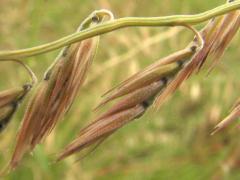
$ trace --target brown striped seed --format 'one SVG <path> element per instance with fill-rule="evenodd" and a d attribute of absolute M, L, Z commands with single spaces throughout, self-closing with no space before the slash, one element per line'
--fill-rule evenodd
<path fill-rule="evenodd" d="M 74 153 L 81 151 L 81 150 L 90 146 L 100 141 L 101 142 L 110 135 L 126 124 L 142 115 L 143 114 L 145 110 L 144 106 L 140 104 L 134 107 L 122 111 L 112 115 L 105 118 L 100 121 L 95 121 L 97 122 L 92 123 L 88 130 L 83 133 L 80 133 L 79 137 L 78 137 L 63 150 L 59 155 L 57 159 L 57 161 L 61 160 L 65 158 Z"/>
<path fill-rule="evenodd" d="M 0 92 L 0 131 L 1 133 L 4 129 L 9 123 L 13 115 L 16 111 L 18 106 L 21 101 L 26 95 L 28 93 L 32 86 L 27 84 L 20 88 L 14 88 Z"/>
<path fill-rule="evenodd" d="M 99 38 L 99 36 L 97 36 L 71 45 L 64 48 L 51 66 L 44 75 L 44 79 L 40 83 L 36 92 L 30 103 L 28 108 L 25 113 L 22 126 L 19 132 L 15 149 L 10 165 L 12 168 L 16 167 L 18 163 L 26 152 L 30 151 L 48 135 L 70 107 L 85 79 L 97 49 Z M 94 26 L 102 21 L 107 12 L 100 11 L 96 11 L 86 18 L 77 31 L 81 31 L 86 28 Z"/>

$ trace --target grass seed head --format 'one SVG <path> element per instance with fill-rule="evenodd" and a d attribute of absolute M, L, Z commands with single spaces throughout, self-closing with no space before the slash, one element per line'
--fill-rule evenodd
<path fill-rule="evenodd" d="M 11 89 L 0 92 L 0 131 L 1 133 L 4 129 L 9 123 L 13 115 L 16 111 L 19 104 L 29 91 L 31 89 L 31 85 L 27 84 L 22 87 L 13 88 Z"/>
<path fill-rule="evenodd" d="M 109 110 L 98 117 L 91 123 L 87 126 L 81 130 L 79 136 L 63 150 L 63 152 L 59 155 L 58 160 L 64 159 L 66 157 L 70 155 L 80 151 L 92 145 L 97 143 L 97 145 L 105 140 L 109 136 L 124 125 L 133 120 L 143 115 L 146 110 L 151 104 L 153 99 L 161 90 L 167 83 L 168 79 L 166 77 L 136 90 L 128 94 L 112 106 Z"/>
<path fill-rule="evenodd" d="M 18 163 L 26 152 L 31 150 L 47 136 L 70 107 L 85 79 L 93 59 L 96 53 L 97 45 L 98 47 L 99 36 L 97 36 L 68 46 L 62 50 L 54 63 L 50 67 L 45 74 L 43 79 L 34 95 L 24 116 L 22 125 L 19 132 L 15 149 L 10 165 L 12 168 L 16 167 Z M 77 31 L 81 31 L 86 28 L 94 26 L 102 21 L 107 12 L 103 10 L 93 12 L 82 24 Z"/>
<path fill-rule="evenodd" d="M 119 112 L 111 115 L 102 119 L 98 121 L 93 122 L 88 128 L 88 129 L 83 132 L 80 132 L 80 135 L 61 152 L 58 157 L 57 160 L 58 161 L 63 159 L 92 145 L 98 143 L 99 141 L 101 142 L 105 139 L 110 135 L 126 124 L 142 115 L 145 111 L 145 107 L 141 104 L 134 107 Z"/>
<path fill-rule="evenodd" d="M 240 117 L 240 105 L 236 106 L 233 110 L 228 116 L 215 126 L 215 128 L 214 128 L 212 133 L 210 134 L 213 135 L 219 131 L 226 128 L 226 127 L 232 123 L 238 118 Z"/>
<path fill-rule="evenodd" d="M 108 137 L 108 133 L 95 139 L 91 137 L 95 137 L 87 133 L 91 132 L 94 133 L 101 132 L 99 125 L 107 123 L 107 120 L 117 114 L 128 110 L 133 107 L 141 105 L 148 108 L 149 104 L 148 102 L 146 107 L 144 105 L 149 99 L 155 99 L 155 101 L 154 102 L 157 106 L 161 105 L 165 98 L 172 93 L 195 71 L 199 71 L 206 60 L 211 55 L 214 57 L 213 62 L 218 60 L 222 55 L 227 46 L 239 28 L 239 11 L 235 11 L 221 17 L 212 19 L 200 32 L 200 34 L 204 43 L 201 48 L 196 48 L 197 38 L 195 37 L 188 47 L 183 50 L 173 54 L 165 58 L 161 61 L 154 63 L 138 73 L 137 73 L 106 93 L 106 98 L 100 103 L 99 107 L 117 98 L 123 97 L 124 98 L 114 105 L 105 113 L 100 116 L 81 131 L 79 138 L 78 138 L 64 150 L 58 159 L 61 159 L 94 143 L 98 140 Z M 172 77 L 174 78 L 158 97 L 156 99 L 155 95 L 151 98 L 142 91 L 150 88 L 150 84 L 157 81 L 163 77 L 167 78 Z M 239 114 L 239 111 L 234 111 L 234 113 L 227 118 L 218 128 L 225 126 L 228 122 L 232 121 L 232 118 Z M 160 91 L 160 89 L 156 89 L 156 93 Z"/>
<path fill-rule="evenodd" d="M 218 60 L 223 54 L 227 46 L 230 42 L 236 33 L 239 28 L 239 23 L 240 17 L 239 10 L 232 12 L 227 14 L 221 17 L 212 19 L 203 29 L 200 33 L 204 41 L 204 46 L 195 53 L 192 58 L 190 62 L 186 64 L 182 70 L 178 73 L 174 79 L 160 95 L 156 99 L 154 103 L 157 108 L 159 108 L 167 97 L 173 93 L 190 75 L 197 70 L 198 72 L 206 60 L 210 55 L 214 56 L 213 62 L 219 61 Z"/>
<path fill-rule="evenodd" d="M 99 104 L 97 108 L 98 108 L 107 103 L 115 99 L 123 96 L 143 87 L 144 87 L 165 77 L 173 76 L 182 68 L 182 64 L 190 58 L 194 52 L 190 47 L 187 48 L 181 51 L 176 52 L 169 56 L 159 60 L 153 64 L 147 67 L 140 71 L 121 83 L 116 87 L 106 93 L 105 95 L 107 95 L 105 99 Z"/>

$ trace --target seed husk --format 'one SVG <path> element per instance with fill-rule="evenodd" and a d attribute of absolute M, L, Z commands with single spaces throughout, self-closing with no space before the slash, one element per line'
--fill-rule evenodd
<path fill-rule="evenodd" d="M 122 111 L 104 118 L 100 121 L 97 121 L 93 123 L 89 126 L 88 130 L 84 132 L 80 132 L 80 135 L 62 151 L 59 155 L 57 159 L 57 161 L 59 161 L 69 156 L 74 153 L 78 152 L 90 146 L 91 145 L 103 140 L 110 135 L 126 124 L 132 121 L 140 116 L 144 113 L 145 109 L 143 105 L 138 105 L 136 106 Z"/>
<path fill-rule="evenodd" d="M 138 104 L 145 103 L 151 99 L 157 94 L 164 88 L 168 81 L 168 78 L 165 77 L 158 81 L 154 82 L 151 84 L 136 90 L 135 91 L 128 94 L 121 99 L 112 106 L 111 107 L 109 110 L 98 117 L 92 122 L 95 122 L 101 120 L 121 111 L 126 110 L 135 106 Z M 83 132 L 84 130 L 82 129 L 81 131 Z M 88 125 L 89 126 L 92 124 Z"/>
<path fill-rule="evenodd" d="M 139 72 L 133 75 L 126 80 L 125 80 L 117 85 L 117 86 L 111 89 L 104 94 L 103 95 L 103 96 L 107 96 L 113 92 L 119 89 L 123 86 L 125 85 L 125 86 L 129 83 L 138 79 L 145 76 L 147 74 L 154 69 L 155 69 L 164 65 L 170 64 L 175 62 L 179 62 L 180 60 L 184 60 L 183 61 L 188 59 L 194 54 L 195 50 L 196 49 L 192 49 L 193 46 L 189 46 L 189 47 L 182 50 L 176 52 L 166 57 L 160 59 L 155 62 L 142 70 Z"/>
<path fill-rule="evenodd" d="M 132 92 L 127 95 L 121 100 L 113 106 L 111 108 L 108 112 L 99 117 L 100 119 L 112 114 L 113 114 L 119 111 L 125 110 L 134 106 L 137 104 L 141 103 L 153 96 L 157 94 L 163 88 L 167 82 L 167 80 L 168 79 L 164 78 L 160 80 L 152 83 L 153 84 L 147 85 Z"/>
<path fill-rule="evenodd" d="M 240 105 L 236 106 L 230 114 L 219 123 L 215 126 L 212 133 L 210 134 L 213 135 L 219 131 L 220 131 L 225 128 L 230 124 L 234 122 L 236 119 L 240 117 Z"/>
<path fill-rule="evenodd" d="M 95 109 L 99 109 L 98 108 L 115 99 L 121 97 L 138 89 L 146 86 L 154 82 L 159 80 L 164 77 L 173 76 L 180 70 L 183 63 L 189 59 L 192 55 L 194 51 L 189 47 L 181 51 L 176 52 L 169 56 L 159 60 L 153 64 L 145 68 L 139 72 L 135 74 L 110 91 L 107 93 L 110 93 Z"/>
<path fill-rule="evenodd" d="M 165 63 L 157 62 L 129 78 L 104 94 L 105 98 L 97 108 L 117 98 L 124 98 L 114 105 L 106 112 L 101 115 L 91 123 L 80 131 L 79 136 L 69 145 L 65 148 L 58 158 L 60 160 L 93 144 L 99 141 L 101 142 L 114 132 L 116 131 L 110 128 L 106 132 L 104 127 L 109 125 L 111 128 L 112 122 L 123 122 L 128 119 L 125 117 L 119 121 L 115 116 L 121 113 L 131 110 L 132 106 L 140 106 L 144 107 L 144 111 L 139 115 L 141 116 L 149 105 L 152 99 L 155 99 L 156 94 L 153 97 L 137 94 L 144 89 L 149 87 L 150 84 L 164 77 L 174 77 L 173 81 L 166 87 L 160 95 L 156 98 L 155 103 L 157 105 L 161 104 L 166 97 L 177 89 L 183 81 L 189 77 L 195 70 L 200 70 L 209 55 L 215 55 L 219 56 L 219 47 L 224 47 L 223 51 L 226 47 L 225 43 L 229 43 L 233 36 L 229 35 L 230 32 L 236 33 L 238 24 L 235 19 L 233 23 L 229 21 L 234 19 L 232 18 L 239 19 L 229 13 L 223 17 L 212 19 L 204 28 L 200 33 L 204 41 L 204 44 L 202 48 L 196 48 L 196 38 L 192 41 L 188 47 L 176 54 L 171 55 L 165 59 Z M 183 65 L 176 67 L 176 65 L 173 69 L 169 68 L 165 73 L 161 68 L 178 64 L 175 62 L 181 62 Z M 189 51 L 189 47 L 193 47 L 193 51 Z M 223 29 L 227 27 L 228 30 Z M 174 57 L 172 60 L 170 57 Z M 145 98 L 141 99 L 143 97 L 147 97 Z"/>
<path fill-rule="evenodd" d="M 86 78 L 86 76 L 96 52 L 98 46 L 99 36 L 96 36 L 68 46 L 63 49 L 58 56 L 53 64 L 49 68 L 45 74 L 43 79 L 39 84 L 37 89 L 26 111 L 23 119 L 23 123 L 18 134 L 16 146 L 9 166 L 12 168 L 16 167 L 26 152 L 33 150 L 35 146 L 39 143 L 50 133 L 57 123 L 64 115 L 67 112 L 76 96 L 79 89 Z M 97 24 L 102 22 L 107 12 L 101 10 L 94 12 L 88 17 L 85 20 L 79 27 L 78 31 L 82 31 L 86 28 L 94 26 Z"/>
<path fill-rule="evenodd" d="M 96 119 L 81 130 L 77 138 L 65 148 L 64 148 L 63 152 L 59 155 L 58 160 L 60 160 L 74 153 L 78 152 L 95 144 L 99 145 L 101 143 L 109 136 L 124 125 L 133 120 L 142 116 L 147 109 L 151 104 L 154 97 L 166 86 L 168 79 L 166 77 L 162 79 L 151 84 L 136 90 L 130 93 L 117 102 L 106 112 L 97 117 Z"/>
<path fill-rule="evenodd" d="M 0 132 L 2 132 L 6 127 L 8 125 L 17 109 L 19 104 L 22 100 L 27 94 L 32 87 L 32 85 L 28 84 L 27 84 L 22 87 L 18 87 L 7 90 L 0 92 Z"/>
<path fill-rule="evenodd" d="M 212 58 L 212 68 L 218 62 L 223 55 L 225 51 L 226 47 L 227 48 L 234 36 L 237 32 L 239 30 L 240 24 L 240 10 L 239 10 L 228 14 L 224 19 L 224 22 L 221 27 L 222 31 L 221 33 L 216 40 L 216 41 L 213 47 L 210 52 L 213 57 Z"/>
<path fill-rule="evenodd" d="M 14 88 L 7 90 L 1 91 L 0 94 L 0 108 L 5 106 L 5 105 L 17 100 L 21 95 L 22 97 L 23 92 L 23 88 L 21 87 L 16 87 L 18 88 Z"/>
<path fill-rule="evenodd" d="M 213 62 L 219 61 L 218 60 L 223 54 L 225 49 L 239 28 L 239 11 L 234 11 L 223 16 L 219 18 L 212 19 L 205 27 L 201 32 L 201 35 L 204 41 L 204 46 L 196 52 L 192 58 L 189 62 L 177 75 L 174 79 L 162 93 L 155 99 L 154 106 L 158 108 L 162 105 L 166 98 L 176 90 L 185 80 L 191 76 L 194 71 L 199 71 L 206 60 L 210 55 L 214 56 Z M 218 50 L 221 49 L 221 51 Z"/>

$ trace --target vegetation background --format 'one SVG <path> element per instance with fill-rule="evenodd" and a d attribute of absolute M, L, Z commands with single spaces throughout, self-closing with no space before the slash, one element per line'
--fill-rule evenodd
<path fill-rule="evenodd" d="M 25 157 L 20 167 L 3 179 L 10 180 L 20 180 L 65 179 L 69 180 L 82 179 L 167 179 L 239 179 L 240 158 L 239 129 L 231 129 L 210 137 L 210 133 L 216 123 L 226 116 L 231 106 L 239 95 L 239 69 L 240 65 L 239 56 L 240 48 L 239 44 L 240 36 L 236 36 L 224 56 L 220 64 L 207 76 L 207 68 L 197 75 L 188 80 L 156 114 L 150 110 L 143 117 L 124 127 L 108 139 L 91 154 L 79 162 L 75 162 L 78 156 L 73 156 L 57 164 L 52 163 L 54 154 L 58 152 L 76 136 L 80 129 L 96 115 L 92 110 L 100 100 L 100 96 L 111 87 L 147 65 L 170 53 L 185 47 L 192 38 L 192 34 L 188 31 L 181 28 L 135 28 L 131 27 L 116 31 L 102 36 L 98 54 L 91 69 L 88 79 L 71 109 L 57 127 L 45 141 L 35 149 L 32 154 Z M 215 7 L 222 4 L 226 0 L 214 0 L 208 1 L 194 0 L 78 0 L 0 0 L 0 50 L 29 47 L 52 41 L 75 31 L 82 20 L 94 10 L 104 8 L 112 11 L 116 18 L 130 16 L 161 16 L 177 14 L 195 14 Z M 27 101 L 25 100 L 10 124 L 4 132 L 0 134 L 0 168 L 5 167 L 11 156 L 15 142 L 16 136 Z M 20 86 L 29 80 L 25 71 L 18 65 L 8 62 L 0 62 L 0 91 L 11 87 Z M 54 59 L 58 51 L 45 54 L 24 60 L 37 74 L 40 81 L 44 72 Z M 201 28 L 204 24 L 196 27 Z"/>

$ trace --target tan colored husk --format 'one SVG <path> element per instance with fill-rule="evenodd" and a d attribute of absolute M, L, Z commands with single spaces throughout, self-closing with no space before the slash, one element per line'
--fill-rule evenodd
<path fill-rule="evenodd" d="M 110 93 L 97 107 L 96 109 L 99 108 L 110 101 L 125 95 L 134 91 L 138 89 L 146 86 L 150 84 L 155 81 L 157 81 L 164 77 L 169 76 L 173 76 L 181 69 L 181 65 L 190 58 L 193 54 L 195 50 L 195 46 L 189 46 L 189 47 L 181 51 L 176 52 L 171 55 L 159 60 L 153 64 L 140 71 L 140 72 L 135 74 L 129 78 L 113 89 L 106 93 Z"/>
<path fill-rule="evenodd" d="M 23 96 L 21 95 L 25 92 L 24 91 L 22 87 L 16 87 L 18 88 L 14 88 L 7 90 L 1 91 L 0 94 L 0 108 L 5 106 L 5 105 L 10 103 L 18 99 L 18 97 Z"/>
<path fill-rule="evenodd" d="M 111 124 L 120 121 L 116 117 L 120 114 L 128 111 L 137 106 L 141 106 L 145 109 L 141 114 L 141 116 L 144 112 L 150 105 L 155 96 L 157 95 L 166 84 L 169 78 L 174 77 L 182 67 L 196 51 L 196 43 L 192 42 L 188 47 L 169 56 L 160 60 L 153 64 L 147 67 L 143 70 L 137 73 L 107 93 L 111 93 L 101 102 L 99 107 L 117 98 L 123 97 L 123 99 L 118 102 L 114 105 L 105 113 L 96 118 L 93 122 L 81 130 L 79 136 L 62 151 L 58 158 L 60 160 L 76 152 L 78 152 L 98 142 L 101 142 L 115 131 L 111 131 Z M 102 124 L 109 126 L 109 130 L 103 134 L 101 128 Z M 120 119 L 121 121 L 125 121 L 125 119 Z M 109 123 L 109 118 L 111 120 Z M 132 120 L 136 118 L 134 117 Z"/>
<path fill-rule="evenodd" d="M 103 119 L 122 111 L 126 110 L 135 106 L 138 104 L 145 103 L 143 102 L 148 103 L 147 101 L 150 99 L 151 99 L 164 88 L 168 80 L 166 77 L 162 79 L 151 84 L 136 90 L 134 92 L 130 93 L 127 95 L 122 99 L 115 103 L 109 110 L 98 117 L 91 123 L 86 127 L 81 130 L 81 133 L 85 132 L 93 123 L 96 123 L 96 121 L 103 120 Z"/>
<path fill-rule="evenodd" d="M 155 95 L 162 89 L 167 82 L 167 78 L 163 78 L 163 79 L 156 81 L 150 84 L 136 90 L 130 93 L 125 97 L 114 105 L 108 111 L 98 118 L 99 119 L 101 119 L 105 117 L 115 113 L 119 111 L 125 110 L 134 106 L 137 104 L 141 103 Z"/>
<path fill-rule="evenodd" d="M 24 115 L 23 122 L 18 134 L 16 146 L 10 163 L 10 167 L 13 168 L 17 166 L 25 153 L 32 150 L 42 139 L 48 135 L 69 108 L 77 94 L 85 79 L 90 66 L 95 55 L 99 39 L 98 36 L 74 44 L 64 48 L 54 63 L 45 74 L 43 81 L 39 85 L 36 92 L 31 101 Z M 82 27 L 86 28 L 85 24 L 86 22 L 87 27 L 97 24 L 91 20 L 102 21 L 99 17 L 95 18 L 96 14 L 93 13 L 94 17 L 88 17 L 80 27 L 79 30 L 83 30 Z"/>
<path fill-rule="evenodd" d="M 145 110 L 144 106 L 140 104 L 134 107 L 119 112 L 104 118 L 103 120 L 94 122 L 89 128 L 89 130 L 84 132 L 85 133 L 80 133 L 80 136 L 78 137 L 64 149 L 62 153 L 60 153 L 57 159 L 57 161 L 61 160 L 74 153 L 80 151 L 85 148 L 90 146 L 90 145 L 94 144 L 100 140 L 104 139 L 126 124 L 135 119 L 143 114 Z"/>
<path fill-rule="evenodd" d="M 186 58 L 192 58 L 180 71 L 181 67 L 176 69 L 172 75 L 176 74 L 180 70 L 174 79 L 167 87 L 155 100 L 155 105 L 159 107 L 163 102 L 166 97 L 174 92 L 181 84 L 185 80 L 195 71 L 199 71 L 209 55 L 213 55 L 213 62 L 217 61 L 222 55 L 225 49 L 230 42 L 233 37 L 236 33 L 239 26 L 239 11 L 235 11 L 228 14 L 219 18 L 214 19 L 209 22 L 203 29 L 200 33 L 204 41 L 204 45 L 201 49 L 197 48 L 197 51 L 188 51 Z M 106 93 L 108 96 L 101 102 L 99 107 L 105 104 L 114 99 L 118 98 L 135 91 L 141 88 L 154 81 L 153 71 L 164 65 L 170 65 L 171 63 L 164 64 L 159 61 L 148 67 L 136 74 L 129 78 L 125 81 L 116 87 L 112 89 Z M 94 128 L 94 124 L 99 122 L 104 122 L 106 118 L 113 115 L 121 110 L 121 106 L 128 108 L 128 101 L 124 99 L 111 108 L 105 113 L 98 118 L 92 123 L 82 130 L 80 134 L 80 140 L 84 139 L 81 135 L 85 134 L 90 131 L 98 131 Z M 186 52 L 190 49 L 185 48 L 185 49 L 179 52 L 180 54 L 169 56 L 174 58 L 170 61 L 178 62 L 184 61 L 182 59 L 185 55 L 181 57 L 181 52 Z M 239 115 L 239 111 L 234 111 L 235 113 L 231 114 L 227 119 L 225 123 L 231 121 L 231 119 L 237 115 Z M 193 48 L 197 39 L 195 38 L 193 42 L 188 46 Z M 76 145 L 75 150 L 71 149 L 71 154 L 82 149 L 83 148 L 77 149 Z M 169 74 L 163 74 L 163 76 L 159 74 L 155 76 L 163 77 Z M 70 150 L 65 149 L 65 153 Z M 167 62 L 170 62 L 167 56 Z M 127 96 L 127 97 L 131 97 L 131 94 Z M 226 125 L 224 123 L 220 126 Z M 75 144 L 75 146 L 77 142 L 77 137 Z"/>
<path fill-rule="evenodd" d="M 216 61 L 222 55 L 224 50 L 239 28 L 237 10 L 219 18 L 216 18 L 210 21 L 202 30 L 200 34 L 204 42 L 203 47 L 196 47 L 196 41 L 200 39 L 195 37 L 188 47 L 161 60 L 149 66 L 143 70 L 137 73 L 104 94 L 106 97 L 97 108 L 117 98 L 123 97 L 124 98 L 111 107 L 107 112 L 102 114 L 91 123 L 80 131 L 79 136 L 69 145 L 65 148 L 58 158 L 60 160 L 72 154 L 80 151 L 87 147 L 100 141 L 101 142 L 114 132 L 111 128 L 112 122 L 118 122 L 118 119 L 114 116 L 129 110 L 135 105 L 144 107 L 143 113 L 151 103 L 149 103 L 150 99 L 155 99 L 155 105 L 159 106 L 167 96 L 174 92 L 180 85 L 186 79 L 195 71 L 199 71 L 209 55 L 214 56 L 213 61 Z M 144 94 L 142 90 L 149 88 L 150 84 L 164 77 L 166 78 L 173 77 L 173 81 L 168 84 L 166 88 L 160 94 L 156 99 L 155 96 L 160 90 L 161 88 L 156 90 L 151 96 Z M 100 128 L 109 125 L 108 131 L 104 131 Z M 165 67 L 168 67 L 166 72 L 161 69 Z M 179 66 L 179 63 L 184 65 Z M 174 68 L 168 68 L 174 66 Z M 123 122 L 125 119 L 121 119 Z"/>
<path fill-rule="evenodd" d="M 217 124 L 213 130 L 214 131 L 210 134 L 213 135 L 219 131 L 225 128 L 230 124 L 236 120 L 236 119 L 240 117 L 240 105 L 239 105 L 237 106 L 236 106 L 230 114 L 218 124 Z"/>
<path fill-rule="evenodd" d="M 174 92 L 193 72 L 200 69 L 206 60 L 209 55 L 213 55 L 214 57 L 213 62 L 216 62 L 222 55 L 225 49 L 230 42 L 232 38 L 236 33 L 239 28 L 239 17 L 235 17 L 239 15 L 239 11 L 235 11 L 223 16 L 222 17 L 211 20 L 203 30 L 201 34 L 204 40 L 204 44 L 203 48 L 198 51 L 192 58 L 190 62 L 180 71 L 176 77 L 160 95 L 156 99 L 154 103 L 155 107 L 159 108 L 162 105 L 166 98 Z M 218 50 L 221 49 L 221 51 Z M 231 22 L 233 21 L 234 23 Z"/>
<path fill-rule="evenodd" d="M 0 92 L 0 132 L 2 132 L 6 126 L 7 126 L 11 119 L 14 113 L 16 112 L 18 105 L 21 101 L 26 95 L 28 93 L 32 86 L 28 84 L 27 84 L 22 87 L 18 87 L 7 90 Z"/>
<path fill-rule="evenodd" d="M 240 99 L 238 99 L 234 105 L 231 111 L 227 117 L 226 117 L 219 123 L 215 126 L 212 133 L 210 134 L 213 135 L 219 131 L 220 131 L 224 129 L 228 127 L 226 126 L 229 126 L 232 122 L 236 121 L 236 119 L 240 117 Z"/>
<path fill-rule="evenodd" d="M 168 80 L 168 76 L 161 79 L 143 87 L 136 90 L 123 97 L 120 101 L 115 103 L 108 111 L 99 116 L 91 123 L 81 130 L 78 137 L 64 149 L 60 155 L 59 154 L 58 161 L 72 154 L 80 151 L 90 146 L 95 144 L 99 145 L 102 142 L 109 136 L 118 129 L 129 122 L 143 115 L 147 108 L 151 105 L 152 101 L 156 94 L 160 92 L 162 88 L 164 88 Z M 136 110 L 140 108 L 142 110 Z"/>
<path fill-rule="evenodd" d="M 3 132 L 3 131 L 9 123 L 13 115 L 16 111 L 17 107 L 17 104 L 13 103 L 13 104 L 8 105 L 1 108 L 0 111 L 0 133 Z"/>
<path fill-rule="evenodd" d="M 225 52 L 225 50 L 230 43 L 234 36 L 237 32 L 239 30 L 240 24 L 240 10 L 230 13 L 226 18 L 225 16 L 225 21 L 226 25 L 222 25 L 223 30 L 221 36 L 218 37 L 217 40 L 214 45 L 213 48 L 210 53 L 211 53 L 213 57 L 213 61 L 212 66 L 214 66 Z"/>
<path fill-rule="evenodd" d="M 188 59 L 194 54 L 195 50 L 193 47 L 194 46 L 189 46 L 189 47 L 179 51 L 175 52 L 172 54 L 166 57 L 160 59 L 155 62 L 142 70 L 139 72 L 133 75 L 129 78 L 120 83 L 115 87 L 107 91 L 103 96 L 107 96 L 112 93 L 123 87 L 128 85 L 128 83 L 131 83 L 137 79 L 139 79 L 147 74 L 149 74 L 149 71 L 153 71 L 152 70 L 162 66 L 163 65 L 171 64 L 172 63 L 177 62 L 180 60 Z"/>

